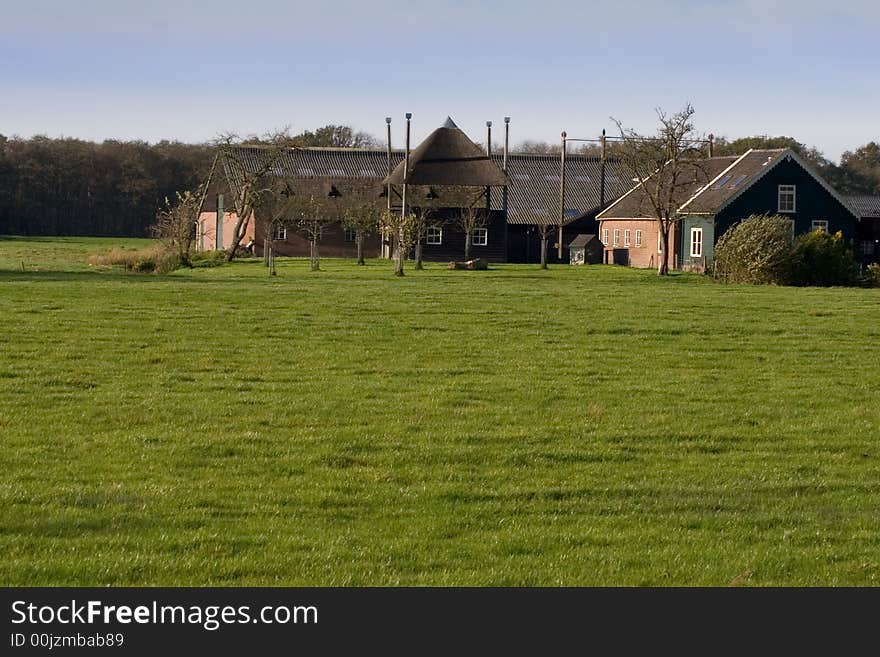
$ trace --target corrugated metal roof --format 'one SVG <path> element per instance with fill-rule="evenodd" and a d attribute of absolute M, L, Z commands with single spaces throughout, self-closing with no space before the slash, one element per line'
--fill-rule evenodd
<path fill-rule="evenodd" d="M 315 148 L 285 149 L 271 171 L 276 175 L 297 178 L 377 178 L 380 182 L 388 174 L 388 161 L 387 152 L 382 150 Z M 261 169 L 269 150 L 261 147 L 243 146 L 236 148 L 236 156 L 251 173 Z M 392 151 L 391 163 L 392 168 L 403 160 L 403 151 Z"/>
<path fill-rule="evenodd" d="M 857 195 L 845 197 L 851 206 L 861 218 L 880 218 L 880 196 Z"/>
<path fill-rule="evenodd" d="M 558 222 L 560 185 L 560 157 L 552 155 L 508 154 L 508 224 L 542 224 Z M 601 206 L 601 163 L 598 157 L 580 155 L 566 155 L 566 191 L 565 206 L 566 224 Z M 605 167 L 605 200 L 606 204 L 624 194 L 631 185 L 617 160 L 607 160 Z M 498 210 L 502 209 L 502 197 L 499 192 L 492 196 L 492 208 Z M 496 162 L 501 165 L 503 155 L 494 155 Z"/>
<path fill-rule="evenodd" d="M 560 159 L 554 155 L 508 154 L 508 224 L 533 224 L 558 223 Z M 337 148 L 303 148 L 285 150 L 272 167 L 272 174 L 294 178 L 339 180 L 348 179 L 374 180 L 378 186 L 387 175 L 388 163 L 387 151 Z M 601 164 L 599 158 L 582 155 L 566 155 L 566 224 L 600 207 Z M 618 161 L 609 159 L 605 166 L 605 205 L 627 191 L 632 184 Z M 255 172 L 265 165 L 268 149 L 255 146 L 241 146 L 236 149 L 236 157 L 248 171 Z M 502 210 L 503 192 L 498 188 L 491 196 L 493 210 Z M 391 156 L 392 169 L 403 161 L 403 152 L 395 149 Z M 231 184 L 235 185 L 236 171 L 225 162 L 224 169 Z M 502 153 L 492 155 L 494 161 L 500 167 L 503 159 Z"/>

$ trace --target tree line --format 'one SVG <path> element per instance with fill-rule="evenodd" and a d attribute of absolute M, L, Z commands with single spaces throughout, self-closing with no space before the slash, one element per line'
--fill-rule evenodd
<path fill-rule="evenodd" d="M 174 141 L 148 142 L 110 140 L 99 143 L 79 139 L 38 136 L 26 139 L 0 135 L 0 234 L 45 235 L 148 236 L 159 209 L 180 190 L 195 189 L 206 176 L 216 151 L 215 144 L 188 144 Z M 790 147 L 805 156 L 829 182 L 843 194 L 880 195 L 880 144 L 873 141 L 855 150 L 844 153 L 839 163 L 830 162 L 821 152 L 790 137 L 750 137 L 734 140 L 716 139 L 715 154 L 741 154 L 749 148 Z M 382 146 L 375 137 L 346 126 L 330 125 L 295 135 L 284 134 L 285 143 L 293 145 L 375 148 Z M 522 142 L 513 151 L 558 153 L 560 146 L 533 142 Z M 597 147 L 591 144 L 580 147 L 584 153 L 598 154 Z M 617 145 L 609 141 L 608 156 L 614 156 Z M 245 143 L 262 143 L 261 138 L 251 137 Z"/>
<path fill-rule="evenodd" d="M 47 235 L 145 236 L 165 198 L 173 198 L 178 190 L 194 188 L 207 172 L 214 151 L 208 146 L 165 141 L 154 144 L 138 141 L 127 142 L 111 140 L 100 143 L 68 138 L 55 139 L 39 136 L 28 139 L 0 136 L 0 234 Z"/>
<path fill-rule="evenodd" d="M 215 144 L 190 144 L 174 141 L 148 142 L 109 140 L 99 143 L 79 139 L 36 136 L 27 139 L 0 135 L 0 234 L 147 237 L 167 199 L 175 199 L 178 191 L 195 189 L 207 176 L 217 150 Z M 285 143 L 302 147 L 327 146 L 372 148 L 380 145 L 374 137 L 346 126 L 328 125 L 313 131 L 284 136 Z M 264 138 L 248 137 L 244 143 L 263 143 Z"/>

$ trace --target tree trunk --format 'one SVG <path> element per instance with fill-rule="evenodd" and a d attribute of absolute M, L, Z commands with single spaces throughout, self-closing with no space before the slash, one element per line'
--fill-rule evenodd
<path fill-rule="evenodd" d="M 402 241 L 398 235 L 394 240 L 394 248 L 393 252 L 394 266 L 394 276 L 404 276 L 404 256 L 403 249 L 401 245 Z"/>
<path fill-rule="evenodd" d="M 423 270 L 422 257 L 422 245 L 421 240 L 417 240 L 414 249 L 414 270 Z"/>
<path fill-rule="evenodd" d="M 320 267 L 319 259 L 318 244 L 317 240 L 314 239 L 310 241 L 310 271 L 318 271 Z"/>
<path fill-rule="evenodd" d="M 668 275 L 669 239 L 669 230 L 668 226 L 665 227 L 661 226 L 660 230 L 661 248 L 662 252 L 659 256 L 658 261 L 658 276 L 664 276 Z"/>
<path fill-rule="evenodd" d="M 357 264 L 362 266 L 366 264 L 365 263 L 363 252 L 364 236 L 362 231 L 358 230 L 356 235 L 357 253 Z"/>
<path fill-rule="evenodd" d="M 252 210 L 248 208 L 244 217 L 239 216 L 234 227 L 232 237 L 232 241 L 229 248 L 226 253 L 225 260 L 230 263 L 235 258 L 236 252 L 245 233 L 249 222 Z"/>
<path fill-rule="evenodd" d="M 393 254 L 394 264 L 394 276 L 404 276 L 403 257 L 402 251 L 399 245 L 395 249 Z"/>
<path fill-rule="evenodd" d="M 541 262 L 540 269 L 548 269 L 547 262 L 548 236 L 546 232 L 541 235 Z"/>
<path fill-rule="evenodd" d="M 472 231 L 468 230 L 465 233 L 465 252 L 464 257 L 465 261 L 470 260 L 471 244 L 471 235 Z"/>
<path fill-rule="evenodd" d="M 267 256 L 269 271 L 269 276 L 276 276 L 275 261 L 275 257 L 274 250 L 271 246 L 267 251 L 268 257 Z"/>
<path fill-rule="evenodd" d="M 269 260 L 269 250 L 270 246 L 268 237 L 264 237 L 263 250 L 263 257 L 264 265 L 268 267 L 270 263 Z"/>

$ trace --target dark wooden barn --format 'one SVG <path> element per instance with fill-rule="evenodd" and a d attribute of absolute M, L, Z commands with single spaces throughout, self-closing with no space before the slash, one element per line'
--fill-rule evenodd
<path fill-rule="evenodd" d="M 540 262 L 541 237 L 538 227 L 542 225 L 559 226 L 561 168 L 559 155 L 514 154 L 509 157 L 508 172 L 510 180 L 507 211 L 508 241 L 507 257 L 509 262 L 526 263 Z M 602 209 L 629 189 L 629 181 L 619 161 L 584 155 L 568 154 L 566 160 L 565 206 L 563 224 L 563 257 L 560 261 L 556 231 L 548 252 L 548 263 L 567 262 L 571 241 L 579 234 L 599 235 L 596 216 Z M 493 199 L 493 206 L 501 210 L 501 199 Z"/>
<path fill-rule="evenodd" d="M 855 247 L 855 254 L 860 261 L 866 264 L 880 261 L 880 196 L 868 196 L 863 195 L 845 197 L 859 218 L 857 229 Z"/>
<path fill-rule="evenodd" d="M 407 206 L 416 209 L 430 209 L 432 226 L 422 242 L 423 259 L 438 261 L 461 260 L 465 252 L 465 237 L 455 221 L 462 207 L 488 208 L 488 223 L 473 234 L 471 256 L 498 262 L 538 262 L 540 258 L 540 239 L 537 228 L 541 224 L 559 225 L 560 161 L 557 155 L 508 154 L 506 177 L 503 154 L 487 155 L 450 121 L 412 151 L 407 186 Z M 295 193 L 322 197 L 330 208 L 337 207 L 341 218 L 342 208 L 351 203 L 373 203 L 379 208 L 401 211 L 404 151 L 333 148 L 292 148 L 285 151 L 270 172 L 289 181 Z M 566 164 L 567 177 L 563 237 L 563 261 L 557 258 L 558 247 L 551 243 L 548 262 L 567 262 L 569 242 L 580 234 L 597 234 L 596 213 L 627 189 L 627 178 L 616 160 L 569 153 Z M 208 250 L 228 246 L 237 216 L 235 206 L 235 180 L 221 153 L 214 168 L 197 227 L 197 248 Z M 319 246 L 323 256 L 355 257 L 356 245 L 352 231 L 346 230 L 341 221 L 325 229 Z M 278 255 L 305 256 L 310 252 L 307 239 L 291 226 L 277 228 L 273 247 Z M 238 146 L 235 158 L 254 170 L 259 166 L 262 148 L 258 146 Z M 389 256 L 389 250 L 376 233 L 366 237 L 365 250 L 367 257 Z M 254 238 L 258 254 L 263 241 L 262 222 L 251 221 L 247 241 Z M 387 178 L 392 185 L 389 205 Z"/>

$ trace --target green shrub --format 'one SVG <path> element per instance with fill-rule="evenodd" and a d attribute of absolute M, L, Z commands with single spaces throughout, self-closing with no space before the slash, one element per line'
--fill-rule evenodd
<path fill-rule="evenodd" d="M 155 264 L 155 273 L 162 274 L 166 274 L 181 268 L 189 267 L 190 265 L 189 261 L 179 254 L 175 252 L 164 252 L 159 258 Z"/>
<path fill-rule="evenodd" d="M 792 266 L 792 237 L 790 220 L 776 215 L 753 215 L 732 227 L 721 236 L 715 248 L 713 272 L 716 278 L 735 283 L 766 284 L 786 284 L 790 277 Z"/>
<path fill-rule="evenodd" d="M 190 267 L 214 267 L 222 265 L 225 263 L 225 251 L 202 251 L 193 253 L 190 257 Z"/>
<path fill-rule="evenodd" d="M 846 245 L 841 232 L 830 234 L 820 229 L 797 237 L 793 250 L 793 272 L 792 281 L 794 285 L 816 286 L 853 285 L 857 279 L 857 269 L 852 252 Z"/>
<path fill-rule="evenodd" d="M 132 270 L 138 273 L 153 273 L 157 268 L 157 264 L 155 259 L 151 257 L 143 257 L 134 261 L 131 267 Z"/>

